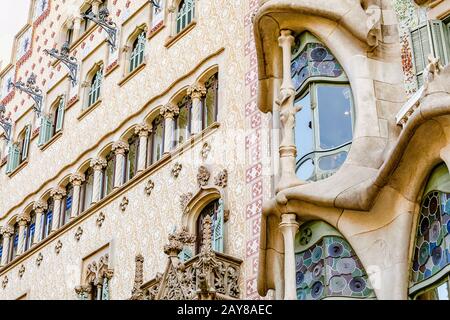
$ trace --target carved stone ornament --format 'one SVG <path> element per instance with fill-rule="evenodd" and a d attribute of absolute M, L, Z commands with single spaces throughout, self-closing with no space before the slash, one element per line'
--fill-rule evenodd
<path fill-rule="evenodd" d="M 207 185 L 210 178 L 210 173 L 208 169 L 204 166 L 200 166 L 198 171 L 197 178 L 198 184 L 200 187 L 205 186 Z"/>
<path fill-rule="evenodd" d="M 83 228 L 82 230 L 81 226 L 79 226 L 75 234 L 75 237 L 76 241 L 80 241 L 81 237 L 83 233 Z"/>
<path fill-rule="evenodd" d="M 3 226 L 1 229 L 1 233 L 5 238 L 7 237 L 11 237 L 14 233 L 14 229 L 10 226 Z"/>
<path fill-rule="evenodd" d="M 165 105 L 161 108 L 160 113 L 164 118 L 170 118 L 172 119 L 179 114 L 179 108 L 177 105 L 170 103 Z"/>
<path fill-rule="evenodd" d="M 102 212 L 100 212 L 97 217 L 96 222 L 96 224 L 99 228 L 102 227 L 103 223 L 104 223 L 105 219 L 106 218 L 104 213 Z"/>
<path fill-rule="evenodd" d="M 107 165 L 107 161 L 105 159 L 101 158 L 95 158 L 90 161 L 90 166 L 96 171 L 102 170 Z"/>
<path fill-rule="evenodd" d="M 197 84 L 195 85 L 188 86 L 187 93 L 192 99 L 200 99 L 204 96 L 206 95 L 207 91 L 205 86 L 204 85 Z"/>
<path fill-rule="evenodd" d="M 188 232 L 187 228 L 183 227 L 181 231 L 169 234 L 169 242 L 168 244 L 164 246 L 164 253 L 170 256 L 177 256 L 183 249 L 184 245 L 189 245 L 195 243 L 196 237 Z"/>
<path fill-rule="evenodd" d="M 214 180 L 215 185 L 219 187 L 225 188 L 227 187 L 228 179 L 228 173 L 227 169 L 225 169 L 218 173 Z"/>
<path fill-rule="evenodd" d="M 187 208 L 187 205 L 192 198 L 193 198 L 193 194 L 192 192 L 188 192 L 180 195 L 180 207 L 183 213 L 184 212 L 185 212 Z"/>
<path fill-rule="evenodd" d="M 43 260 L 43 254 L 40 252 L 37 257 L 36 261 L 36 265 L 39 266 L 40 266 Z"/>
<path fill-rule="evenodd" d="M 109 268 L 109 254 L 104 254 L 106 255 L 101 256 L 99 260 L 91 262 L 87 267 L 85 277 L 85 284 L 98 285 L 103 278 L 111 279 L 113 275 L 113 270 Z"/>
<path fill-rule="evenodd" d="M 178 162 L 176 162 L 173 167 L 171 171 L 171 173 L 174 178 L 178 178 L 179 175 L 182 169 L 182 164 Z"/>
<path fill-rule="evenodd" d="M 148 180 L 145 186 L 145 193 L 149 196 L 150 196 L 155 186 L 154 182 L 150 179 L 151 180 Z"/>
<path fill-rule="evenodd" d="M 57 245 L 56 243 L 55 250 L 56 254 L 59 254 L 61 250 L 63 245 L 61 241 L 62 240 L 58 240 Z"/>
<path fill-rule="evenodd" d="M 142 300 L 144 296 L 144 292 L 141 288 L 144 282 L 143 275 L 143 267 L 144 259 L 143 255 L 139 254 L 135 257 L 136 268 L 135 269 L 135 277 L 132 292 L 131 300 Z"/>
<path fill-rule="evenodd" d="M 5 289 L 9 281 L 8 277 L 6 275 L 3 279 L 2 284 L 2 288 Z"/>
<path fill-rule="evenodd" d="M 85 177 L 84 174 L 74 173 L 76 174 L 72 174 L 69 179 L 70 183 L 72 183 L 72 185 L 76 185 L 79 186 L 85 181 Z"/>
<path fill-rule="evenodd" d="M 203 160 L 206 160 L 211 150 L 211 145 L 207 142 L 205 142 L 202 147 L 200 154 Z"/>
<path fill-rule="evenodd" d="M 45 211 L 45 209 L 46 211 L 48 206 L 46 202 L 42 201 L 36 201 L 33 206 L 33 210 L 37 213 L 39 212 L 41 213 Z"/>
<path fill-rule="evenodd" d="M 144 136 L 148 136 L 150 132 L 150 128 L 149 128 L 148 124 L 144 123 L 140 124 L 138 124 L 135 128 L 135 135 L 136 133 L 139 137 Z"/>
<path fill-rule="evenodd" d="M 64 189 L 60 188 L 56 188 L 52 190 L 51 189 L 50 196 L 55 200 L 60 200 L 66 195 L 66 191 Z"/>
<path fill-rule="evenodd" d="M 21 278 L 22 278 L 26 270 L 24 265 L 22 264 L 20 268 L 18 274 L 20 279 Z"/>
<path fill-rule="evenodd" d="M 129 146 L 126 142 L 122 141 L 116 141 L 112 146 L 112 150 L 116 155 L 121 154 L 123 155 L 124 154 L 129 150 Z"/>
<path fill-rule="evenodd" d="M 129 203 L 129 199 L 127 197 L 123 197 L 123 198 L 119 206 L 121 211 L 124 212 L 126 209 Z"/>

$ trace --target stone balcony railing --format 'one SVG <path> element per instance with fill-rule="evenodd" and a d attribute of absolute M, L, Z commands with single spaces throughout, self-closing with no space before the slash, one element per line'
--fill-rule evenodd
<path fill-rule="evenodd" d="M 240 291 L 239 282 L 241 271 L 242 260 L 225 254 L 213 251 L 211 244 L 211 230 L 209 217 L 205 219 L 205 225 L 203 230 L 209 230 L 203 235 L 204 241 L 204 245 L 200 253 L 187 261 L 183 262 L 179 259 L 179 254 L 186 245 L 191 244 L 196 239 L 184 230 L 183 231 L 169 235 L 169 244 L 165 246 L 164 250 L 168 257 L 167 265 L 163 274 L 159 274 L 153 279 L 145 283 L 143 281 L 143 267 L 144 259 L 142 255 L 136 256 L 136 274 L 131 300 L 231 300 L 240 298 Z"/>

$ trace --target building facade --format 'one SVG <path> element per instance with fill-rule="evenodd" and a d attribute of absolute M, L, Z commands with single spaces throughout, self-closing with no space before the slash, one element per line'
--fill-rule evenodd
<path fill-rule="evenodd" d="M 0 299 L 71 299 L 94 300 L 123 299 L 448 299 L 450 260 L 450 216 L 447 132 L 450 97 L 449 77 L 450 43 L 450 1 L 372 0 L 323 1 L 251 0 L 232 1 L 172 0 L 77 0 L 32 0 L 27 25 L 16 35 L 11 62 L 0 71 L 0 143 Z"/>

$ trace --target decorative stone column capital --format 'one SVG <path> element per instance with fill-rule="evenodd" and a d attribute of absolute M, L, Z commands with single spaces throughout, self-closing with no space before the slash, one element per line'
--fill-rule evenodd
<path fill-rule="evenodd" d="M 1 233 L 4 238 L 8 238 L 12 236 L 14 233 L 14 229 L 10 226 L 5 226 L 1 228 Z"/>
<path fill-rule="evenodd" d="M 101 158 L 95 158 L 90 161 L 90 166 L 96 171 L 102 170 L 103 168 L 107 166 L 107 161 L 105 159 Z"/>
<path fill-rule="evenodd" d="M 140 137 L 147 137 L 149 134 L 151 130 L 148 124 L 144 123 L 140 123 L 142 124 L 138 124 L 135 128 L 135 134 L 136 134 Z"/>
<path fill-rule="evenodd" d="M 279 225 L 279 226 L 281 230 L 286 229 L 292 230 L 296 232 L 297 231 L 299 227 L 299 223 L 296 220 L 296 214 L 294 213 L 290 213 L 286 214 L 282 214 L 281 217 L 281 221 Z"/>
<path fill-rule="evenodd" d="M 179 114 L 179 107 L 176 105 L 172 103 L 169 103 L 167 104 L 161 108 L 160 113 L 165 119 L 168 118 L 172 119 Z"/>
<path fill-rule="evenodd" d="M 30 219 L 30 217 L 29 216 L 25 214 L 22 214 L 18 216 L 17 219 L 16 219 L 20 227 L 21 226 L 25 226 L 29 223 Z"/>
<path fill-rule="evenodd" d="M 85 181 L 85 177 L 84 174 L 75 173 L 71 175 L 69 179 L 70 183 L 75 186 L 79 186 Z"/>
<path fill-rule="evenodd" d="M 196 84 L 188 87 L 187 92 L 188 95 L 193 99 L 199 99 L 206 95 L 207 92 L 205 86 L 200 84 Z"/>
<path fill-rule="evenodd" d="M 112 146 L 112 150 L 116 155 L 121 154 L 123 155 L 124 154 L 129 150 L 129 146 L 126 142 L 122 141 L 116 141 Z"/>
<path fill-rule="evenodd" d="M 66 191 L 64 189 L 60 188 L 55 188 L 50 192 L 50 196 L 53 197 L 54 200 L 60 200 L 66 195 Z"/>
<path fill-rule="evenodd" d="M 39 200 L 40 201 L 36 201 L 33 206 L 33 210 L 37 213 L 41 213 L 47 210 L 48 206 L 46 202 Z"/>
<path fill-rule="evenodd" d="M 282 47 L 287 46 L 292 47 L 292 46 L 294 43 L 295 39 L 292 35 L 292 31 L 287 29 L 284 29 L 280 31 L 280 35 L 278 39 L 279 46 Z"/>

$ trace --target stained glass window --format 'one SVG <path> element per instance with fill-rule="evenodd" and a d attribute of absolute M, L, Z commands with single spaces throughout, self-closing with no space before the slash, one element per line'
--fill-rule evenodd
<path fill-rule="evenodd" d="M 410 293 L 416 296 L 419 291 L 427 290 L 434 286 L 438 283 L 444 281 L 448 278 L 450 269 L 450 178 L 447 167 L 441 163 L 432 173 L 425 191 L 420 211 L 420 216 L 418 222 L 413 257 Z M 432 297 L 432 295 L 424 295 L 420 298 L 428 297 Z"/>
<path fill-rule="evenodd" d="M 302 225 L 296 239 L 296 276 L 297 298 L 300 300 L 317 300 L 334 297 L 340 297 L 366 299 L 372 299 L 376 298 L 375 294 L 367 274 L 356 254 L 347 241 L 336 230 L 326 223 L 317 221 Z"/>

